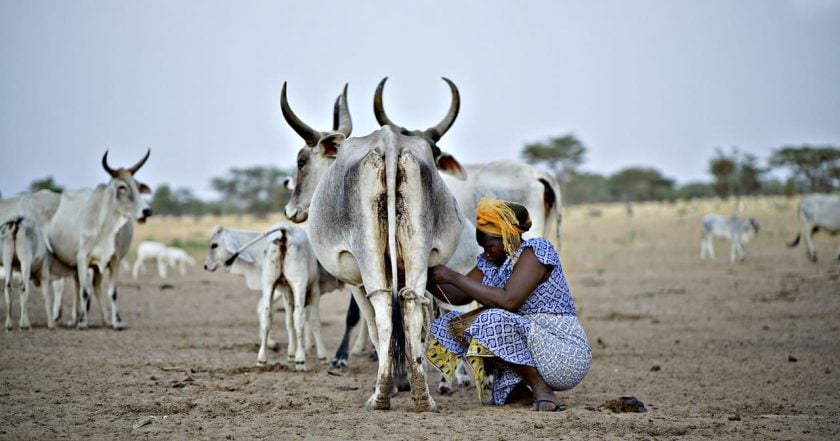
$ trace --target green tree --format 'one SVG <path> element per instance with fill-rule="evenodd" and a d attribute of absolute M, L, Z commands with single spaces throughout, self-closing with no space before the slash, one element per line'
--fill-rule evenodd
<path fill-rule="evenodd" d="M 160 215 L 167 215 L 178 216 L 186 214 L 195 216 L 199 216 L 206 213 L 207 209 L 204 202 L 197 198 L 189 189 L 183 188 L 173 191 L 168 184 L 161 184 L 155 189 L 153 197 L 150 203 L 153 213 Z"/>
<path fill-rule="evenodd" d="M 711 159 L 709 165 L 709 171 L 712 175 L 714 179 L 713 188 L 716 195 L 725 198 L 735 193 L 737 164 L 735 155 L 726 155 L 721 149 L 717 149 L 717 156 Z"/>
<path fill-rule="evenodd" d="M 611 191 L 615 200 L 630 201 L 668 200 L 675 198 L 674 187 L 674 180 L 665 177 L 657 170 L 652 168 L 636 167 L 628 167 L 612 175 L 609 179 Z"/>
<path fill-rule="evenodd" d="M 530 164 L 543 163 L 555 176 L 560 182 L 564 182 L 568 181 L 577 168 L 583 163 L 586 150 L 585 146 L 572 134 L 568 134 L 563 136 L 551 138 L 544 142 L 526 144 L 521 154 L 523 159 Z"/>
<path fill-rule="evenodd" d="M 840 149 L 833 146 L 818 146 L 803 145 L 799 146 L 785 146 L 774 151 L 769 160 L 769 164 L 774 167 L 785 167 L 791 170 L 795 180 L 806 184 L 808 191 L 821 192 L 829 192 L 836 188 L 840 179 Z"/>
<path fill-rule="evenodd" d="M 692 182 L 681 186 L 678 188 L 677 193 L 678 197 L 685 200 L 699 198 L 705 198 L 715 196 L 715 192 L 714 185 L 710 183 L 698 182 Z"/>
<path fill-rule="evenodd" d="M 64 188 L 56 183 L 51 175 L 47 177 L 42 179 L 38 179 L 31 182 L 29 188 L 30 193 L 45 189 L 60 193 L 64 191 Z"/>
<path fill-rule="evenodd" d="M 232 168 L 227 177 L 219 177 L 212 179 L 211 185 L 214 190 L 221 194 L 223 200 L 232 204 L 238 209 L 247 212 L 263 217 L 272 212 L 281 211 L 288 199 L 289 193 L 282 185 L 282 179 L 291 173 L 272 167 L 266 167 L 256 166 L 242 169 Z"/>
<path fill-rule="evenodd" d="M 768 171 L 759 166 L 756 156 L 749 154 L 742 154 L 737 147 L 733 147 L 730 154 L 726 154 L 719 147 L 715 157 L 709 161 L 709 171 L 714 179 L 713 187 L 716 195 L 722 197 L 750 195 L 759 193 L 761 188 L 761 178 Z"/>
<path fill-rule="evenodd" d="M 568 181 L 561 184 L 561 190 L 564 204 L 573 204 L 599 202 L 608 202 L 612 200 L 608 178 L 598 174 L 582 172 L 572 173 Z"/>

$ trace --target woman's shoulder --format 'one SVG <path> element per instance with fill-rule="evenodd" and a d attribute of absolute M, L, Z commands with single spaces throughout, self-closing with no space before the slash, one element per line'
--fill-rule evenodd
<path fill-rule="evenodd" d="M 560 264 L 559 256 L 550 241 L 544 238 L 538 237 L 525 240 L 520 247 L 523 252 L 525 248 L 531 248 L 539 261 L 543 264 L 555 266 Z"/>

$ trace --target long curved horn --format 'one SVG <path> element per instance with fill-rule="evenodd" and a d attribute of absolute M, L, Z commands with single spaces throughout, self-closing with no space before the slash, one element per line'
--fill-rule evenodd
<path fill-rule="evenodd" d="M 342 94 L 337 97 L 334 107 L 333 130 L 341 133 L 345 135 L 345 137 L 349 137 L 352 131 L 352 121 L 347 102 L 347 91 L 348 85 L 346 82 Z"/>
<path fill-rule="evenodd" d="M 449 111 L 442 121 L 435 126 L 426 130 L 429 135 L 436 143 L 451 127 L 458 115 L 460 106 L 460 97 L 458 89 L 452 81 L 444 77 L 441 78 L 446 81 L 450 88 L 452 100 Z"/>
<path fill-rule="evenodd" d="M 408 133 L 409 131 L 391 121 L 387 116 L 384 110 L 382 96 L 385 83 L 388 77 L 384 77 L 377 86 L 374 98 L 374 111 L 377 122 L 380 126 L 388 125 L 396 129 L 402 133 Z"/>
<path fill-rule="evenodd" d="M 108 164 L 107 161 L 108 151 L 107 149 L 102 158 L 102 165 L 105 170 L 110 176 L 115 177 L 116 175 L 116 171 L 111 168 Z"/>
<path fill-rule="evenodd" d="M 146 153 L 144 157 L 133 166 L 127 169 L 133 175 L 143 166 L 149 157 L 150 155 L 150 148 L 148 148 Z"/>
<path fill-rule="evenodd" d="M 308 146 L 315 146 L 320 138 L 321 134 L 304 123 L 297 117 L 288 105 L 286 94 L 286 82 L 284 82 L 281 92 L 281 108 L 283 116 L 287 122 L 298 135 L 302 137 Z"/>

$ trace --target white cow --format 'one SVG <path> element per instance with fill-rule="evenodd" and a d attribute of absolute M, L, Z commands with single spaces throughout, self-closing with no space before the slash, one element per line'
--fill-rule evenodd
<path fill-rule="evenodd" d="M 232 274 L 244 276 L 248 289 L 263 291 L 257 308 L 260 325 L 260 347 L 257 359 L 258 364 L 263 365 L 267 361 L 266 348 L 275 344 L 269 337 L 273 313 L 273 302 L 279 298 L 284 301 L 288 339 L 287 352 L 289 361 L 294 361 L 297 370 L 305 370 L 304 324 L 313 333 L 319 361 L 326 362 L 326 353 L 320 333 L 320 316 L 319 312 L 320 292 L 318 264 L 305 233 L 301 228 L 282 223 L 272 226 L 281 230 L 267 237 L 261 232 L 245 231 L 216 226 L 212 233 L 204 269 L 212 272 L 223 266 Z M 242 247 L 252 242 L 246 249 Z"/>
<path fill-rule="evenodd" d="M 6 308 L 6 315 L 5 326 L 7 330 L 12 329 L 11 312 L 11 303 L 13 279 L 12 274 L 13 270 L 19 271 L 23 288 L 20 293 L 20 310 L 19 329 L 31 329 L 28 313 L 28 301 L 31 283 L 41 287 L 47 319 L 48 328 L 54 328 L 54 323 L 51 307 L 51 296 L 52 280 L 72 275 L 72 269 L 65 266 L 53 259 L 46 237 L 36 220 L 23 216 L 19 216 L 8 220 L 0 226 L 0 242 L 2 242 L 2 258 L 4 278 L 4 289 Z"/>
<path fill-rule="evenodd" d="M 760 227 L 753 218 L 748 219 L 738 218 L 734 216 L 723 216 L 715 214 L 709 214 L 704 216 L 702 221 L 704 231 L 701 243 L 701 251 L 700 258 L 704 260 L 707 255 L 713 260 L 715 257 L 713 243 L 713 238 L 722 238 L 730 241 L 731 245 L 730 262 L 733 263 L 737 260 L 743 260 L 745 256 L 744 253 L 743 245 L 749 242 L 753 235 L 758 233 Z"/>
<path fill-rule="evenodd" d="M 816 194 L 802 196 L 798 208 L 798 215 L 800 222 L 800 231 L 795 238 L 789 245 L 791 247 L 798 245 L 801 236 L 804 235 L 807 247 L 808 256 L 811 261 L 816 262 L 817 258 L 816 250 L 811 237 L 820 230 L 824 230 L 833 236 L 840 233 L 840 195 Z M 840 260 L 840 248 L 838 248 L 837 259 Z"/>
<path fill-rule="evenodd" d="M 117 245 L 118 232 L 128 223 L 137 220 L 142 223 L 152 214 L 148 204 L 141 198 L 141 193 L 150 193 L 149 187 L 137 181 L 134 175 L 148 159 L 150 151 L 133 167 L 113 169 L 107 164 L 107 150 L 102 159 L 102 166 L 111 178 L 107 184 L 100 184 L 96 188 L 62 193 L 60 204 L 48 227 L 48 236 L 55 255 L 61 262 L 76 269 L 80 296 L 78 328 L 83 329 L 88 326 L 87 314 L 91 293 L 101 302 L 102 277 L 107 267 L 110 273 L 108 293 L 111 304 L 111 326 L 118 330 L 124 328 L 117 304 L 117 283 L 120 266 L 120 258 Z M 93 269 L 91 277 L 87 271 Z"/>
<path fill-rule="evenodd" d="M 178 268 L 180 275 L 183 276 L 186 274 L 186 266 L 195 266 L 195 260 L 183 249 L 176 247 L 167 247 L 162 258 L 166 263 L 166 265 L 172 268 Z"/>
<path fill-rule="evenodd" d="M 297 118 L 288 106 L 285 83 L 281 93 L 281 110 L 287 122 L 307 143 L 299 152 L 295 189 L 285 209 L 287 217 L 295 222 L 309 221 L 310 239 L 318 259 L 329 272 L 346 283 L 362 289 L 353 292 L 368 322 L 369 331 L 379 356 L 376 388 L 364 407 L 368 409 L 389 409 L 392 386 L 392 357 L 400 361 L 403 348 L 399 332 L 403 327 L 411 374 L 410 382 L 415 409 L 419 411 L 436 410 L 436 405 L 429 392 L 422 363 L 423 356 L 422 335 L 427 320 L 430 301 L 425 292 L 428 266 L 446 263 L 455 251 L 462 226 L 457 203 L 437 172 L 436 167 L 460 169 L 460 163 L 419 137 L 402 135 L 388 125 L 366 136 L 345 139 L 352 126 L 346 107 L 346 86 L 341 98 L 342 116 L 338 130 L 322 133 L 312 129 Z M 435 142 L 448 130 L 455 118 L 457 107 L 453 105 L 443 121 L 427 131 Z M 453 101 L 455 85 L 445 79 L 453 91 Z M 400 314 L 392 314 L 394 305 Z"/>
<path fill-rule="evenodd" d="M 552 242 L 556 249 L 560 250 L 561 196 L 560 188 L 553 176 L 540 168 L 531 165 L 509 160 L 501 160 L 486 163 L 463 166 L 466 175 L 444 173 L 440 175 L 456 199 L 462 212 L 469 218 L 473 218 L 478 201 L 484 196 L 491 194 L 500 199 L 515 201 L 525 206 L 528 210 L 532 220 L 532 228 L 522 236 L 526 238 L 543 237 Z M 436 133 L 428 130 L 409 130 L 392 122 L 385 112 L 382 97 L 387 76 L 378 85 L 375 93 L 373 106 L 377 122 L 382 126 L 389 125 L 402 134 L 420 136 L 436 148 Z M 453 88 L 454 115 L 458 113 L 459 98 L 457 88 Z"/>
<path fill-rule="evenodd" d="M 61 194 L 45 189 L 33 193 L 0 200 L 0 222 L 19 216 L 25 216 L 35 221 L 42 232 L 46 231 L 49 223 L 56 212 L 60 203 Z M 60 318 L 61 297 L 65 286 L 65 278 L 53 278 L 53 290 L 56 299 L 53 303 L 54 312 L 52 316 L 54 322 Z M 68 274 L 66 278 L 75 278 L 75 274 Z M 51 261 L 57 262 L 56 258 Z"/>
<path fill-rule="evenodd" d="M 156 262 L 159 278 L 166 278 L 166 259 L 162 257 L 166 253 L 167 247 L 165 244 L 158 242 L 147 240 L 140 243 L 137 248 L 137 256 L 132 271 L 132 278 L 136 280 L 146 260 L 152 260 Z"/>

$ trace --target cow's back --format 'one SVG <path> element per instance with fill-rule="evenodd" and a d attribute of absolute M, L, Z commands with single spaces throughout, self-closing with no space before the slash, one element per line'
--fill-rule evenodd
<path fill-rule="evenodd" d="M 358 267 L 361 262 L 380 258 L 388 252 L 388 216 L 386 178 L 386 155 L 395 155 L 400 168 L 413 163 L 415 172 L 403 173 L 397 179 L 398 195 L 396 219 L 398 229 L 428 243 L 428 248 L 438 250 L 430 264 L 445 263 L 455 250 L 461 227 L 455 200 L 435 168 L 428 144 L 420 138 L 399 135 L 389 127 L 385 126 L 365 137 L 351 138 L 344 142 L 335 161 L 319 183 L 313 195 L 310 211 L 309 231 L 311 243 L 319 262 L 332 274 L 343 282 L 359 286 L 362 282 Z M 429 250 L 410 249 L 415 253 L 428 253 Z"/>
<path fill-rule="evenodd" d="M 818 194 L 812 194 L 802 197 L 799 208 L 800 216 L 809 223 L 831 231 L 840 231 L 840 196 L 836 195 Z"/>

